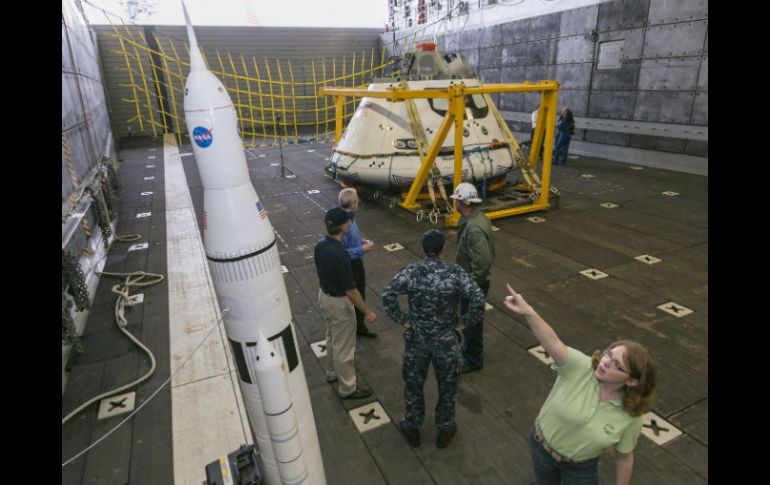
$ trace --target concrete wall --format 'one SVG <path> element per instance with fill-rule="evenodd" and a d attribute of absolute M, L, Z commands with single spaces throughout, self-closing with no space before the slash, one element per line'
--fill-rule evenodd
<path fill-rule="evenodd" d="M 506 15 L 514 7 L 497 4 L 478 11 L 486 16 L 486 25 L 473 29 L 455 19 L 443 27 L 441 21 L 427 27 L 408 29 L 382 35 L 384 41 L 412 38 L 434 38 L 444 51 L 462 53 L 476 69 L 483 82 L 506 83 L 528 80 L 555 79 L 560 83 L 559 106 L 569 106 L 577 118 L 577 130 L 571 148 L 573 152 L 606 157 L 618 160 L 703 174 L 708 174 L 708 0 L 612 0 L 570 9 L 570 1 L 557 2 L 562 11 L 508 21 Z M 529 113 L 538 107 L 539 95 L 498 94 L 499 107 L 515 132 L 524 139 L 529 139 Z"/>

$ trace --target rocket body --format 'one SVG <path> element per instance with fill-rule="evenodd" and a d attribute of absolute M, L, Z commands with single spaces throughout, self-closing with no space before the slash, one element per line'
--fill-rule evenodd
<path fill-rule="evenodd" d="M 279 354 L 260 332 L 257 347 L 257 361 L 256 366 L 258 387 L 263 398 L 263 406 L 280 476 L 284 485 L 293 485 L 308 484 L 308 472 L 304 459 L 302 445 L 287 381 L 283 362 Z"/>
<path fill-rule="evenodd" d="M 275 400 L 286 409 L 285 400 L 290 399 L 291 418 L 283 417 L 284 422 L 294 420 L 297 432 L 292 436 L 291 424 L 277 424 L 273 427 L 282 433 L 280 439 L 291 441 L 292 450 L 279 449 L 285 462 L 299 448 L 302 467 L 306 467 L 305 478 L 297 470 L 296 457 L 292 460 L 294 483 L 326 484 L 325 474 L 306 380 L 298 348 L 273 228 L 249 177 L 243 143 L 239 136 L 235 108 L 224 86 L 206 67 L 198 48 L 192 27 L 185 10 L 191 57 L 191 70 L 186 83 L 184 106 L 187 126 L 204 190 L 203 238 L 205 250 L 220 306 L 229 310 L 224 319 L 225 328 L 235 359 L 239 381 L 251 427 L 262 458 L 267 485 L 290 483 L 282 480 L 273 440 L 270 435 L 270 419 L 264 408 Z M 278 367 L 285 384 L 272 368 L 260 389 L 256 357 L 261 351 L 259 341 L 260 332 L 284 365 Z"/>

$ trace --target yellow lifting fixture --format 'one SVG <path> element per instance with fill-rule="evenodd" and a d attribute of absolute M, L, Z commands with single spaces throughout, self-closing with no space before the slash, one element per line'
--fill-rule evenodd
<path fill-rule="evenodd" d="M 549 205 L 551 159 L 553 148 L 559 85 L 555 80 L 503 84 L 485 84 L 479 87 L 467 87 L 461 82 L 450 84 L 447 88 L 411 89 L 394 84 L 383 91 L 338 87 L 321 87 L 318 94 L 322 96 L 334 96 L 336 108 L 335 143 L 339 143 L 342 135 L 343 101 L 346 97 L 384 98 L 391 102 L 423 98 L 447 98 L 449 107 L 435 136 L 422 161 L 421 166 L 406 196 L 399 205 L 403 208 L 412 211 L 418 210 L 422 207 L 415 201 L 435 164 L 435 159 L 454 123 L 454 162 L 453 189 L 462 182 L 463 145 L 463 119 L 465 115 L 465 97 L 476 94 L 483 95 L 505 133 L 511 152 L 521 171 L 524 179 L 522 186 L 532 194 L 532 204 L 484 212 L 491 219 L 499 218 L 548 209 Z M 501 115 L 489 98 L 489 94 L 500 93 L 526 93 L 539 92 L 541 96 L 538 119 L 545 121 L 537 123 L 530 150 L 529 161 L 525 160 L 519 146 Z M 446 227 L 456 227 L 460 214 L 450 205 L 452 213 L 446 218 Z M 542 174 L 537 177 L 537 160 L 544 135 Z"/>

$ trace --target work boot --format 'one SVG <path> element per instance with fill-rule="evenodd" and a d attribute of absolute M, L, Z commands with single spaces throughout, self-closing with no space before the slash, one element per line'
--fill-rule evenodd
<path fill-rule="evenodd" d="M 452 428 L 447 431 L 443 431 L 439 432 L 437 437 L 436 444 L 437 448 L 441 449 L 446 447 L 449 443 L 455 434 L 457 429 L 456 424 L 453 424 Z"/>
<path fill-rule="evenodd" d="M 350 394 L 345 396 L 341 396 L 341 399 L 358 399 L 363 398 L 370 397 L 372 394 L 371 390 L 361 388 L 357 388 L 354 392 Z"/>
<path fill-rule="evenodd" d="M 419 429 L 410 427 L 404 423 L 403 419 L 399 425 L 400 430 L 407 440 L 411 446 L 415 447 L 419 447 L 421 442 L 420 437 Z"/>
<path fill-rule="evenodd" d="M 462 374 L 465 374 L 481 370 L 483 367 L 483 365 L 475 366 L 477 365 L 471 365 L 466 360 L 463 364 L 462 369 Z"/>

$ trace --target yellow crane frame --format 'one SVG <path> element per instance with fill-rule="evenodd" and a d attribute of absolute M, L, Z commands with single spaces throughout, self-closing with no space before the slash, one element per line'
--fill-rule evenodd
<path fill-rule="evenodd" d="M 405 199 L 399 205 L 408 210 L 420 209 L 420 205 L 416 203 L 417 196 L 426 180 L 437 155 L 448 134 L 450 128 L 454 123 L 454 169 L 453 190 L 462 182 L 463 138 L 463 119 L 465 112 L 465 95 L 517 92 L 541 92 L 538 120 L 530 149 L 529 164 L 533 173 L 536 173 L 539 148 L 545 131 L 543 169 L 539 193 L 531 205 L 486 212 L 487 217 L 494 219 L 547 209 L 550 189 L 550 175 L 554 138 L 559 84 L 555 81 L 528 82 L 501 84 L 488 84 L 478 87 L 467 87 L 462 83 L 453 84 L 443 89 L 420 90 L 406 89 L 394 84 L 383 91 L 371 91 L 364 89 L 337 87 L 320 87 L 319 96 L 334 96 L 336 112 L 335 127 L 335 144 L 340 142 L 342 134 L 343 103 L 345 97 L 357 97 L 384 98 L 391 102 L 422 98 L 447 98 L 449 107 Z M 452 214 L 447 217 L 446 222 L 447 227 L 455 227 L 461 215 L 452 207 Z M 502 127 L 508 136 L 514 141 L 507 125 Z"/>

